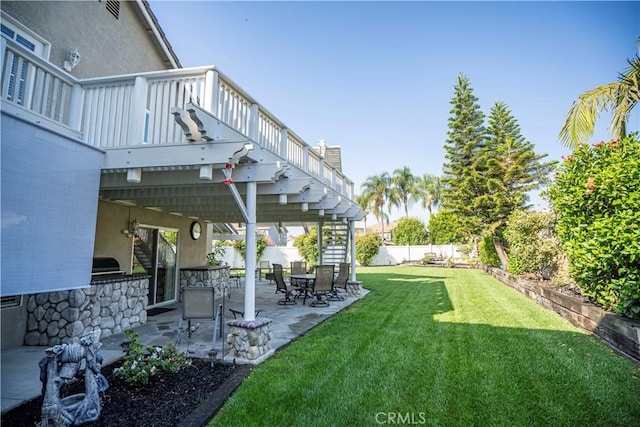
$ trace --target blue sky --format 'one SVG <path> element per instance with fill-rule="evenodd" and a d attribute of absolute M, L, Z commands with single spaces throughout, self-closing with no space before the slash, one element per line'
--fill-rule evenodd
<path fill-rule="evenodd" d="M 506 103 L 519 123 L 524 137 L 535 144 L 536 151 L 557 160 L 569 151 L 556 139 L 569 109 L 578 95 L 600 84 L 613 82 L 627 66 L 627 60 L 637 52 L 636 40 L 640 35 L 640 2 L 243 2 L 150 0 L 151 7 L 184 67 L 215 65 L 312 146 L 322 139 L 342 147 L 343 170 L 355 183 L 356 194 L 367 177 L 408 166 L 414 175 L 429 173 L 441 175 L 448 122 L 457 75 L 465 73 L 485 115 L 497 100 Z M 591 143 L 609 138 L 607 114 L 602 116 Z M 636 107 L 629 129 L 640 130 L 640 112 Z M 415 206 L 410 213 L 426 221 L 427 212 Z M 534 195 L 533 205 L 543 208 L 547 205 Z M 391 220 L 401 218 L 401 210 L 392 210 Z"/>

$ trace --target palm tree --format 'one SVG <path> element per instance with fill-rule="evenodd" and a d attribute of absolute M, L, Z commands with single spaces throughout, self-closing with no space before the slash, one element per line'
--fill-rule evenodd
<path fill-rule="evenodd" d="M 418 179 L 416 186 L 418 191 L 417 192 L 418 198 L 421 202 L 422 207 L 428 209 L 429 217 L 433 216 L 433 208 L 439 206 L 441 198 L 440 182 L 440 178 L 432 174 L 426 173 Z"/>
<path fill-rule="evenodd" d="M 390 186 L 390 175 L 385 171 L 383 174 L 368 177 L 366 181 L 361 186 L 362 192 L 361 197 L 368 200 L 375 216 L 381 225 L 381 229 L 383 238 L 384 240 L 384 220 L 385 216 L 384 211 L 384 207 L 388 200 L 389 200 L 391 187 Z"/>
<path fill-rule="evenodd" d="M 416 195 L 416 179 L 407 166 L 406 166 L 401 169 L 394 170 L 391 180 L 390 204 L 389 209 L 393 206 L 399 207 L 400 203 L 402 204 L 405 212 L 405 217 L 409 217 L 408 210 L 409 200 Z"/>
<path fill-rule="evenodd" d="M 362 195 L 357 195 L 355 199 L 359 206 L 363 211 L 367 211 L 372 208 L 372 202 L 373 200 L 366 195 L 364 194 L 360 194 Z M 369 215 L 365 215 L 363 219 L 364 225 L 364 234 L 368 233 L 367 232 L 367 216 Z"/>
<path fill-rule="evenodd" d="M 573 103 L 559 137 L 562 143 L 573 148 L 593 135 L 595 123 L 602 111 L 611 108 L 612 112 L 612 118 L 609 128 L 611 135 L 617 138 L 622 138 L 626 136 L 626 128 L 628 116 L 640 99 L 640 56 L 628 60 L 630 66 L 624 73 L 620 75 L 618 81 L 596 87 L 584 93 Z"/>

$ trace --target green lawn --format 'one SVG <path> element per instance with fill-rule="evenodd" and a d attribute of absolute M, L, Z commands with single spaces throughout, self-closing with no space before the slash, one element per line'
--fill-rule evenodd
<path fill-rule="evenodd" d="M 364 426 L 382 424 L 412 424 L 454 426 L 640 426 L 640 367 L 618 355 L 594 337 L 572 326 L 565 320 L 478 270 L 411 267 L 358 268 L 358 277 L 371 292 L 367 297 L 317 327 L 255 369 L 212 421 L 212 425 L 237 426 Z"/>

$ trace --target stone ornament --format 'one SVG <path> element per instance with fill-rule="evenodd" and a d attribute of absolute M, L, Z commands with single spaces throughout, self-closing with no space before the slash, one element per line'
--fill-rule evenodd
<path fill-rule="evenodd" d="M 72 343 L 56 345 L 45 350 L 46 356 L 39 361 L 40 379 L 43 385 L 43 393 L 44 397 L 41 412 L 41 420 L 37 427 L 78 425 L 98 420 L 101 410 L 100 393 L 105 391 L 109 387 L 106 378 L 101 374 L 102 356 L 97 352 L 101 346 L 96 337 L 94 341 L 94 334 L 89 334 L 79 339 L 75 337 Z M 85 392 L 61 398 L 61 387 L 76 377 L 84 380 Z"/>

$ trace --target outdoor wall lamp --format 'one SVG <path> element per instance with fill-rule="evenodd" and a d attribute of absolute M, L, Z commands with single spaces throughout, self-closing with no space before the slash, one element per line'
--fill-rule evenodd
<path fill-rule="evenodd" d="M 76 49 L 69 51 L 69 59 L 64 61 L 63 64 L 64 69 L 68 72 L 70 72 L 77 66 L 80 61 L 81 57 L 77 48 Z"/>
<path fill-rule="evenodd" d="M 302 212 L 307 212 L 308 210 L 308 204 L 307 202 L 303 202 L 301 205 L 301 208 Z"/>
<path fill-rule="evenodd" d="M 130 222 L 128 228 L 120 230 L 122 231 L 120 232 L 126 236 L 124 237 L 130 238 L 134 236 L 138 230 L 139 226 L 138 222 L 134 219 L 134 220 Z"/>
<path fill-rule="evenodd" d="M 278 201 L 280 205 L 286 205 L 288 200 L 287 199 L 287 194 L 280 194 L 279 197 Z"/>
<path fill-rule="evenodd" d="M 319 209 L 318 211 L 318 215 L 322 217 L 325 215 L 325 210 L 323 209 Z"/>

